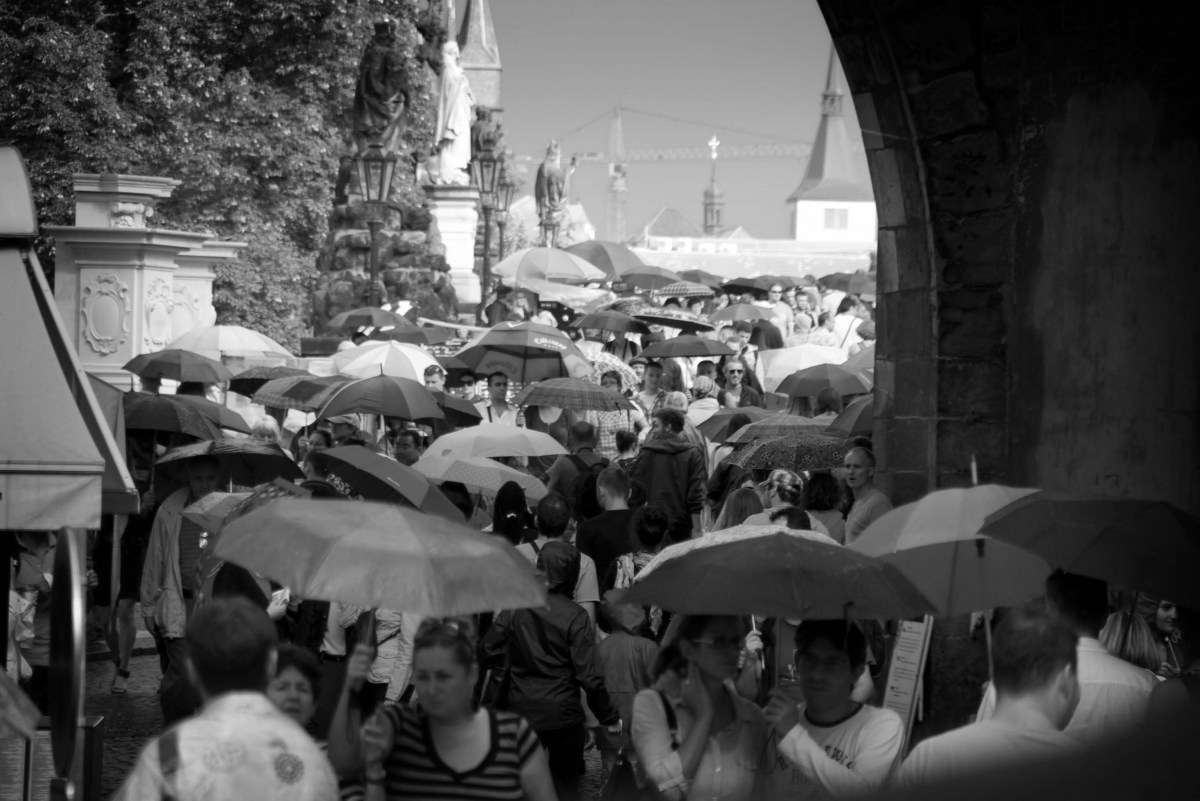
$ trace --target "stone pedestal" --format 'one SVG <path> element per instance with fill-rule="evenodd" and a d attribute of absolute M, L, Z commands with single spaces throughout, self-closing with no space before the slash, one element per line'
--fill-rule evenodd
<path fill-rule="evenodd" d="M 444 256 L 450 267 L 451 280 L 458 297 L 461 312 L 471 311 L 481 300 L 481 291 L 479 277 L 475 271 L 475 240 L 478 227 L 478 191 L 471 186 L 450 186 L 428 185 L 424 187 L 426 207 L 432 215 L 445 250 Z"/>
<path fill-rule="evenodd" d="M 216 315 L 212 303 L 212 287 L 215 277 L 216 266 L 219 262 L 234 260 L 249 244 L 242 242 L 229 242 L 210 239 L 199 248 L 186 251 L 176 257 L 177 269 L 174 276 L 174 305 L 172 311 L 172 339 L 195 328 L 215 325 Z"/>

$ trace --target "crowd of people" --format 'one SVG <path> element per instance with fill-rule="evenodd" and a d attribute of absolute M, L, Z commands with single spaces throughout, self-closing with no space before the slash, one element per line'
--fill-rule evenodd
<path fill-rule="evenodd" d="M 578 799 L 587 749 L 599 750 L 605 799 L 843 799 L 894 787 L 903 792 L 993 767 L 1059 757 L 1149 724 L 1157 708 L 1174 709 L 1197 691 L 1182 613 L 1168 600 L 1117 596 L 1102 582 L 1059 572 L 1047 580 L 1046 597 L 996 616 L 991 676 L 974 723 L 907 748 L 908 732 L 899 715 L 880 706 L 876 683 L 887 657 L 887 622 L 804 620 L 784 642 L 773 619 L 672 614 L 670 609 L 621 605 L 611 593 L 628 587 L 664 547 L 737 526 L 769 526 L 818 532 L 845 546 L 893 506 L 874 480 L 876 461 L 869 438 L 847 441 L 841 463 L 811 470 L 742 468 L 724 440 L 751 422 L 743 410 L 766 403 L 757 364 L 761 351 L 808 342 L 855 352 L 874 338 L 869 301 L 841 292 L 775 284 L 753 297 L 720 296 L 692 310 L 708 313 L 749 300 L 771 316 L 712 332 L 735 351 L 722 359 L 644 359 L 640 350 L 671 330 L 644 337 L 581 332 L 631 369 L 599 371 L 597 382 L 631 400 L 631 410 L 611 411 L 518 407 L 510 375 L 464 373 L 450 386 L 440 365 L 424 371 L 426 387 L 472 402 L 483 421 L 544 431 L 564 445 L 566 456 L 497 459 L 544 482 L 547 492 L 535 504 L 516 481 L 485 497 L 451 482 L 440 486 L 471 527 L 503 539 L 527 558 L 547 585 L 548 605 L 444 620 L 295 596 L 268 578 L 212 558 L 209 533 L 182 512 L 222 486 L 222 465 L 209 457 L 189 460 L 181 483 L 158 498 L 151 464 L 172 443 L 131 435 L 128 460 L 143 492 L 142 510 L 120 535 L 120 572 L 104 570 L 114 531 L 100 532 L 90 577 L 105 610 L 113 665 L 112 693 L 125 694 L 138 607 L 158 649 L 165 731 L 146 746 L 118 798 Z M 305 472 L 301 487 L 314 497 L 344 500 L 356 491 L 323 471 L 315 455 L 334 446 L 360 445 L 412 466 L 444 427 L 392 419 L 376 433 L 362 430 L 358 415 L 339 415 L 290 433 L 265 414 L 252 435 L 284 446 Z M 54 534 L 20 534 L 12 558 L 9 669 L 44 710 L 47 698 L 50 585 Z M 730 417 L 724 438 L 711 440 L 698 428 L 719 412 Z M 841 407 L 835 396 L 803 400 L 809 414 Z M 498 302 L 489 314 L 528 315 L 526 306 Z"/>

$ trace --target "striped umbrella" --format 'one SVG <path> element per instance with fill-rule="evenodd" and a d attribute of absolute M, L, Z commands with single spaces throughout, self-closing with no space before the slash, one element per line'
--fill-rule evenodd
<path fill-rule="evenodd" d="M 704 284 L 687 281 L 677 281 L 655 291 L 655 294 L 666 297 L 687 298 L 705 298 L 714 296 L 714 291 Z"/>
<path fill-rule="evenodd" d="M 575 378 L 554 378 L 530 384 L 520 391 L 513 403 L 518 406 L 549 406 L 561 408 L 607 411 L 629 410 L 635 408 L 631 401 L 619 394 L 586 380 Z"/>

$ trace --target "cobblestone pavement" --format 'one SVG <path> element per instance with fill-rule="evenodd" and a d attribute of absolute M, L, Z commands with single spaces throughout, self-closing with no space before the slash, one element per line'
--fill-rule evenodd
<path fill-rule="evenodd" d="M 131 677 L 127 684 L 128 693 L 122 696 L 109 693 L 114 668 L 110 662 L 94 661 L 87 664 L 85 711 L 86 715 L 101 715 L 105 717 L 105 730 L 102 798 L 111 798 L 133 766 L 142 748 L 148 740 L 159 733 L 162 727 L 162 718 L 157 691 L 160 675 L 157 655 L 134 656 L 130 664 Z M 600 794 L 599 759 L 596 751 L 587 754 L 588 772 L 582 784 L 582 801 L 596 801 Z"/>

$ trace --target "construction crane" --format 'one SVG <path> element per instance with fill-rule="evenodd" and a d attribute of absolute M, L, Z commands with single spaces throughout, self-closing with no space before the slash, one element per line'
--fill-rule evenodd
<path fill-rule="evenodd" d="M 714 144 L 651 149 L 643 148 L 627 150 L 625 144 L 623 113 L 628 112 L 691 125 L 708 127 L 758 137 L 767 136 L 760 133 L 744 131 L 625 108 L 619 106 L 555 139 L 560 142 L 608 116 L 609 136 L 608 152 L 577 152 L 571 156 L 576 165 L 593 164 L 607 164 L 609 181 L 606 199 L 607 237 L 619 242 L 626 238 L 626 200 L 628 192 L 626 181 L 629 165 L 690 161 L 709 161 L 717 158 Z M 720 159 L 727 160 L 770 159 L 806 159 L 812 147 L 809 143 L 781 141 L 777 140 L 762 143 L 720 144 Z M 516 161 L 523 163 L 535 163 L 541 160 L 530 156 L 517 156 Z"/>

